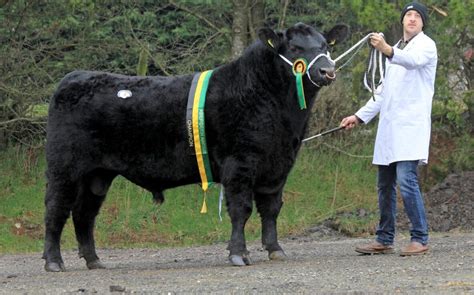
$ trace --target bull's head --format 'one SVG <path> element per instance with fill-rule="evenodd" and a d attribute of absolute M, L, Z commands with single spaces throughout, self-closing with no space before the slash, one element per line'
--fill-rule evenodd
<path fill-rule="evenodd" d="M 315 85 L 319 87 L 330 84 L 336 78 L 335 69 L 335 64 L 329 56 L 329 51 L 330 47 L 346 39 L 349 33 L 349 29 L 347 25 L 336 25 L 326 33 L 320 33 L 310 26 L 300 23 L 282 32 L 276 32 L 268 28 L 259 29 L 259 37 L 262 42 L 282 58 L 282 62 L 290 63 L 293 68 L 288 67 L 288 70 L 296 75 L 300 71 Z"/>

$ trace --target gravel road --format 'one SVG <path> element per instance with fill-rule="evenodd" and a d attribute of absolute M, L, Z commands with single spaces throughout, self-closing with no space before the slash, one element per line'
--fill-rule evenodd
<path fill-rule="evenodd" d="M 100 249 L 98 254 L 107 266 L 107 270 L 87 270 L 83 260 L 78 259 L 75 251 L 65 251 L 64 256 L 67 272 L 61 273 L 48 273 L 43 270 L 43 262 L 39 253 L 23 255 L 0 255 L 0 294 L 83 294 L 136 293 L 140 294 L 169 293 L 250 293 L 254 294 L 267 293 L 355 294 L 378 293 L 454 294 L 474 294 L 474 232 L 464 233 L 434 233 L 431 238 L 431 253 L 416 257 L 401 257 L 397 254 L 367 256 L 359 255 L 353 250 L 356 245 L 368 240 L 335 236 L 322 238 L 318 232 L 304 236 L 282 239 L 281 244 L 290 258 L 283 262 L 269 261 L 257 242 L 248 245 L 254 265 L 244 267 L 233 267 L 227 261 L 226 244 L 197 247 L 172 249 Z M 398 235 L 396 249 L 408 242 L 408 236 Z"/>

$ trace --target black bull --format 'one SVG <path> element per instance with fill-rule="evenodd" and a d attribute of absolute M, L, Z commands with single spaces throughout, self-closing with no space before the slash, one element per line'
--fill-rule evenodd
<path fill-rule="evenodd" d="M 85 258 L 88 269 L 105 268 L 96 254 L 93 234 L 94 222 L 112 181 L 118 174 L 152 192 L 156 200 L 163 200 L 163 190 L 200 181 L 196 157 L 189 155 L 186 119 L 187 98 L 193 75 L 169 77 L 147 77 L 127 76 L 100 72 L 76 71 L 64 76 L 50 102 L 46 148 L 48 184 L 45 199 L 45 243 L 43 257 L 46 261 L 45 270 L 50 271 L 65 271 L 60 251 L 60 240 L 63 227 L 71 212 L 79 248 L 79 255 Z M 323 35 L 308 25 L 298 24 L 282 32 L 265 29 L 259 30 L 259 39 L 245 51 L 241 57 L 228 64 L 216 68 L 210 80 L 205 108 L 205 128 L 211 168 L 215 183 L 223 183 L 228 211 L 232 224 L 232 232 L 228 247 L 231 262 L 235 265 L 250 264 L 244 233 L 245 224 L 251 214 L 253 200 L 261 217 L 263 246 L 269 253 L 269 259 L 283 259 L 285 255 L 278 242 L 276 225 L 282 202 L 282 190 L 294 162 L 306 129 L 311 107 L 320 88 L 329 84 L 334 73 L 334 65 L 326 58 L 321 58 L 309 69 L 314 85 L 305 74 L 303 80 L 307 109 L 300 111 L 292 68 L 278 54 L 292 61 L 302 57 L 309 61 L 319 54 L 328 52 L 328 42 L 342 41 L 348 34 L 347 26 L 338 25 Z M 131 90 L 132 97 L 119 98 L 116 93 L 122 89 Z"/>

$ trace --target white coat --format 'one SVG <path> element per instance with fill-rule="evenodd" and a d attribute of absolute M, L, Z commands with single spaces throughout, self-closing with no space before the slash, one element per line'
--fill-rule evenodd
<path fill-rule="evenodd" d="M 374 150 L 373 164 L 380 165 L 388 165 L 393 162 L 413 160 L 419 160 L 419 164 L 427 164 L 428 160 L 431 125 L 431 112 L 437 61 L 437 51 L 435 42 L 421 31 L 409 42 L 403 50 L 393 47 L 394 54 L 392 58 L 386 60 L 386 68 L 384 80 L 379 94 L 375 96 L 375 101 L 371 98 L 355 115 L 366 124 L 380 112 L 379 121 Z"/>

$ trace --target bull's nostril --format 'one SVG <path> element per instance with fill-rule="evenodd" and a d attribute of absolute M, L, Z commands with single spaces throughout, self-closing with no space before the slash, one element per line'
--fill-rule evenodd
<path fill-rule="evenodd" d="M 335 79 L 336 76 L 335 71 L 329 71 L 331 72 L 326 72 L 326 77 L 330 79 Z"/>
<path fill-rule="evenodd" d="M 322 67 L 324 68 L 320 68 L 320 72 L 323 74 L 334 72 L 334 68 L 332 67 Z"/>
<path fill-rule="evenodd" d="M 328 68 L 321 68 L 319 71 L 321 75 L 330 79 L 334 79 L 335 77 L 335 69 L 332 67 Z"/>

